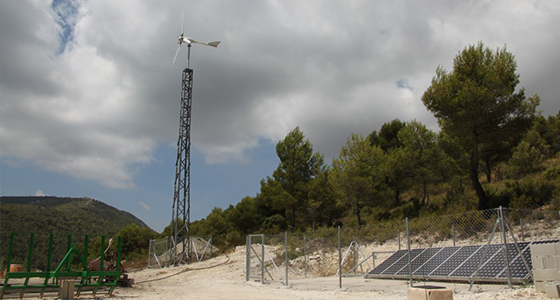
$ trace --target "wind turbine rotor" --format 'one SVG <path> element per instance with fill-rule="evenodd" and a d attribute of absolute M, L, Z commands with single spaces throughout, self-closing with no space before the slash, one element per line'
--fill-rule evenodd
<path fill-rule="evenodd" d="M 188 58 L 187 58 L 190 62 L 190 47 L 192 43 L 194 43 L 208 46 L 212 47 L 217 48 L 218 46 L 221 42 L 219 41 L 203 42 L 192 39 L 184 36 L 184 10 L 182 16 L 181 29 L 181 33 L 177 38 L 178 42 L 178 46 L 173 60 L 173 64 L 174 64 L 180 51 L 182 43 L 183 44 L 184 43 L 188 44 L 189 48 Z"/>

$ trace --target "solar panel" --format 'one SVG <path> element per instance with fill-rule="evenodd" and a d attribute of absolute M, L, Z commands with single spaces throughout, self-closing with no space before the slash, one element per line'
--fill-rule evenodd
<path fill-rule="evenodd" d="M 417 255 L 412 256 L 411 258 L 412 272 L 413 272 L 417 269 L 428 259 L 433 255 L 431 248 L 427 248 L 429 249 L 418 249 L 420 250 Z M 405 266 L 398 272 L 397 271 L 397 275 L 408 275 L 410 270 L 409 271 L 408 262 L 408 258 L 405 254 L 406 259 L 407 257 L 407 262 Z"/>
<path fill-rule="evenodd" d="M 491 263 L 495 261 L 494 259 L 498 253 L 500 253 L 502 245 L 493 244 L 495 245 L 487 245 L 477 246 L 478 250 L 474 253 L 452 273 L 451 272 L 450 276 L 455 277 L 469 277 L 475 273 L 482 261 L 483 263 L 480 270 L 478 274 L 480 276 L 487 275 L 487 273 L 491 273 L 495 272 L 494 267 Z"/>
<path fill-rule="evenodd" d="M 461 247 L 457 246 L 458 247 L 447 247 L 441 248 L 441 250 L 436 254 L 420 269 L 415 272 L 414 275 L 418 275 L 425 276 L 430 275 L 436 270 L 448 261 Z"/>
<path fill-rule="evenodd" d="M 382 274 L 396 275 L 394 274 L 396 274 L 403 269 L 403 268 L 408 267 L 408 259 L 409 259 L 408 255 L 403 255 L 397 262 L 387 269 L 382 272 Z M 413 249 L 410 251 L 410 255 L 411 259 L 413 259 L 426 249 Z"/>
<path fill-rule="evenodd" d="M 523 271 L 525 267 L 525 263 L 527 263 L 527 266 L 532 269 L 531 256 L 530 250 L 529 248 L 531 243 L 525 242 L 518 244 L 519 250 L 512 244 L 508 244 L 508 253 L 510 261 L 511 261 L 510 265 L 511 277 L 520 277 L 524 275 Z M 497 277 L 503 278 L 507 278 L 507 268 L 504 267 L 502 271 Z M 524 259 L 523 262 L 522 255 Z M 518 252 L 521 250 L 521 253 Z"/>
<path fill-rule="evenodd" d="M 507 282 L 507 266 L 505 263 L 504 244 L 487 244 L 485 245 L 476 245 L 430 248 L 412 249 L 410 253 L 410 268 L 409 264 L 409 256 L 406 250 L 400 250 L 396 252 L 367 274 L 365 278 L 376 278 L 409 279 L 411 268 L 413 279 L 440 281 L 459 281 L 470 282 L 473 275 L 476 282 Z M 549 240 L 547 241 L 521 242 L 516 245 L 512 243 L 506 245 L 508 261 L 512 282 L 522 284 L 528 282 L 532 266 L 530 248 L 530 244 L 554 243 L 559 240 Z"/>
<path fill-rule="evenodd" d="M 503 245 L 491 245 L 482 247 L 489 248 L 485 255 L 478 258 L 470 265 L 470 269 L 466 270 L 465 274 L 473 275 L 477 270 L 478 266 L 482 261 L 482 264 L 476 276 L 480 278 L 494 278 L 498 276 L 505 268 L 504 260 Z M 486 251 L 486 249 L 483 250 Z"/>
<path fill-rule="evenodd" d="M 462 246 L 444 263 L 438 268 L 428 275 L 433 276 L 450 276 L 467 261 L 468 261 L 471 256 L 476 255 L 480 248 L 480 246 Z"/>
<path fill-rule="evenodd" d="M 427 275 L 426 272 L 429 268 L 425 267 L 428 263 L 434 259 L 439 252 L 443 250 L 443 248 L 439 247 L 437 248 L 428 248 L 417 257 L 411 262 L 412 268 L 412 273 L 417 275 L 419 276 L 423 275 Z M 404 274 L 406 275 L 409 273 L 407 272 Z"/>
<path fill-rule="evenodd" d="M 385 260 L 371 271 L 370 270 L 370 274 L 381 274 L 381 273 L 392 265 L 402 257 L 403 255 L 407 254 L 407 250 L 399 250 Z"/>

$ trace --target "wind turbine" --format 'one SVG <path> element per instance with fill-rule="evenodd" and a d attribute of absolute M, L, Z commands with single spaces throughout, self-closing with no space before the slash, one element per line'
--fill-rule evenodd
<path fill-rule="evenodd" d="M 191 144 L 190 139 L 191 123 L 193 71 L 190 67 L 190 48 L 193 43 L 214 47 L 219 45 L 221 41 L 215 41 L 204 43 L 184 36 L 184 12 L 183 12 L 181 28 L 181 34 L 177 37 L 178 45 L 173 62 L 175 62 L 182 44 L 187 44 L 188 48 L 188 67 L 183 70 L 182 79 L 180 123 L 179 136 L 177 145 L 178 149 L 177 153 L 176 168 L 173 203 L 173 210 L 171 232 L 172 238 L 174 242 L 170 249 L 175 265 L 189 259 L 190 255 L 190 233 L 189 229 L 190 223 L 190 149 Z M 178 247 L 182 243 L 183 252 L 178 256 Z M 183 224 L 179 225 L 181 218 Z"/>
<path fill-rule="evenodd" d="M 182 17 L 181 33 L 177 38 L 178 42 L 178 46 L 173 60 L 173 64 L 174 64 L 179 53 L 181 48 L 181 45 L 185 43 L 188 45 L 188 67 L 190 67 L 190 52 L 191 44 L 194 43 L 208 46 L 216 48 L 220 43 L 220 41 L 202 42 L 193 39 L 184 35 L 184 11 Z"/>

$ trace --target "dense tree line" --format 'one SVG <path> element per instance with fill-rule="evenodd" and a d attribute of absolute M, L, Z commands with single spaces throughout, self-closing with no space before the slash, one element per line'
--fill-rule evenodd
<path fill-rule="evenodd" d="M 308 231 L 319 227 L 346 226 L 358 226 L 390 219 L 491 208 L 501 205 L 529 209 L 552 202 L 557 207 L 560 203 L 560 113 L 546 117 L 537 112 L 539 96 L 526 97 L 523 89 L 516 89 L 519 82 L 514 56 L 504 48 L 492 51 L 480 43 L 466 48 L 456 56 L 451 73 L 438 66 L 431 85 L 423 95 L 422 101 L 438 120 L 441 129 L 436 133 L 417 121 L 391 120 L 367 136 L 352 134 L 330 165 L 326 164 L 322 155 L 313 151 L 313 146 L 298 126 L 277 144 L 276 151 L 281 162 L 273 173 L 262 180 L 260 192 L 224 209 L 215 207 L 205 219 L 191 223 L 191 233 L 195 235 L 212 235 L 215 245 L 225 247 L 243 244 L 246 234 L 261 232 L 272 234 L 287 231 Z"/>

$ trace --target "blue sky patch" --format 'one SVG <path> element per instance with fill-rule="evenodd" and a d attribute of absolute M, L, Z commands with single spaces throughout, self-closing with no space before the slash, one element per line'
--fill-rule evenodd
<path fill-rule="evenodd" d="M 77 1 L 69 0 L 53 0 L 51 7 L 53 11 L 57 16 L 56 22 L 60 26 L 60 30 L 59 35 L 60 43 L 57 55 L 64 53 L 68 45 L 73 39 L 74 28 L 76 24 L 79 7 L 79 3 Z"/>
<path fill-rule="evenodd" d="M 398 88 L 407 89 L 412 91 L 414 89 L 413 87 L 409 85 L 408 79 L 402 78 L 396 82 L 396 84 Z"/>

